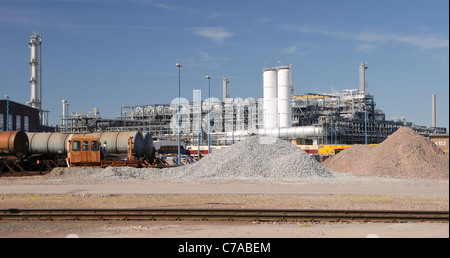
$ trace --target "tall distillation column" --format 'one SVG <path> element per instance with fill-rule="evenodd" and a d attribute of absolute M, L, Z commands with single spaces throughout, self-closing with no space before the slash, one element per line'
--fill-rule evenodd
<path fill-rule="evenodd" d="M 65 100 L 62 100 L 62 125 L 65 129 L 68 124 L 68 115 L 67 113 L 68 109 L 67 111 L 68 104 L 67 100 L 63 99 Z"/>
<path fill-rule="evenodd" d="M 368 68 L 367 64 L 361 62 L 360 69 L 360 92 L 365 94 L 366 93 L 366 89 L 367 85 L 365 81 L 365 70 L 369 69 Z"/>
<path fill-rule="evenodd" d="M 38 109 L 40 114 L 40 124 L 43 125 L 44 123 L 44 119 L 42 107 L 42 74 L 41 57 L 42 33 L 33 33 L 30 37 L 29 46 L 31 50 L 31 54 L 29 63 L 30 67 L 30 79 L 29 81 L 31 85 L 31 92 L 30 101 L 26 103 L 34 108 Z"/>
<path fill-rule="evenodd" d="M 223 100 L 221 101 L 225 102 L 228 97 L 229 97 L 228 94 L 227 86 L 230 81 L 226 78 L 228 77 L 223 77 Z"/>

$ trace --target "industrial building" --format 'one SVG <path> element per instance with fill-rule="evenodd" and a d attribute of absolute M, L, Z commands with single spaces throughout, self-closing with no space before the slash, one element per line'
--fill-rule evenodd
<path fill-rule="evenodd" d="M 55 128 L 44 125 L 41 124 L 40 112 L 38 109 L 25 105 L 12 101 L 8 98 L 6 99 L 0 99 L 0 131 L 10 131 L 21 130 L 29 132 L 50 132 L 55 131 Z"/>

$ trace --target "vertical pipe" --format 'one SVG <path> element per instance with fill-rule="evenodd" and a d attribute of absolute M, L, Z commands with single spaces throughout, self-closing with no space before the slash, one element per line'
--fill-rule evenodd
<path fill-rule="evenodd" d="M 126 130 L 126 117 L 127 119 L 126 115 L 127 113 L 125 110 L 123 114 L 124 116 L 124 130 Z"/>
<path fill-rule="evenodd" d="M 364 114 L 365 114 L 365 144 L 367 145 L 368 144 L 367 139 L 367 109 Z"/>
<path fill-rule="evenodd" d="M 432 94 L 432 127 L 435 128 L 436 126 L 436 94 Z"/>
<path fill-rule="evenodd" d="M 211 77 L 209 76 L 207 76 L 208 82 L 208 106 L 209 104 L 208 111 L 208 154 L 212 153 L 211 152 L 210 143 L 210 128 L 211 120 L 210 122 L 211 105 L 210 98 L 211 100 L 210 89 L 210 81 Z"/>
<path fill-rule="evenodd" d="M 68 134 L 69 126 L 69 117 L 70 119 L 69 114 L 70 114 L 69 111 L 69 104 L 67 104 L 66 111 L 67 112 L 66 115 L 67 120 L 66 121 L 66 131 Z"/>
<path fill-rule="evenodd" d="M 330 125 L 330 144 L 333 144 L 333 120 L 331 120 Z"/>
<path fill-rule="evenodd" d="M 180 148 L 181 148 L 180 144 L 181 138 L 180 123 L 181 125 L 180 112 L 180 108 L 181 102 L 180 104 L 181 92 L 181 65 L 177 63 L 176 65 L 178 68 L 178 165 L 181 165 L 181 153 Z"/>
<path fill-rule="evenodd" d="M 232 144 L 234 144 L 234 102 L 232 102 Z"/>
<path fill-rule="evenodd" d="M 40 33 L 39 48 L 39 92 L 40 94 L 39 105 L 41 120 L 41 125 L 48 125 L 48 121 L 47 123 L 44 123 L 44 115 L 42 105 L 42 36 Z"/>
<path fill-rule="evenodd" d="M 10 116 L 9 115 L 9 99 L 10 97 L 6 95 L 5 96 L 7 100 L 7 106 L 6 121 L 6 131 L 9 131 L 10 130 L 9 125 Z"/>
<path fill-rule="evenodd" d="M 318 151 L 318 155 L 319 153 L 320 137 L 320 117 L 318 117 L 318 128 L 317 132 L 318 130 L 317 139 Z"/>
<path fill-rule="evenodd" d="M 198 120 L 198 129 L 197 133 L 198 147 L 198 157 L 200 160 L 200 130 L 201 125 L 200 121 L 201 113 L 200 111 L 201 107 L 201 94 L 200 96 L 201 91 L 199 89 L 197 92 L 198 95 L 197 98 Z"/>

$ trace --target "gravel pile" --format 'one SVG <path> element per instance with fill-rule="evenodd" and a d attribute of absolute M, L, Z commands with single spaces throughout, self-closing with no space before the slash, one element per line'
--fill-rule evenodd
<path fill-rule="evenodd" d="M 325 161 L 323 165 L 336 172 L 351 172 L 356 175 L 369 176 L 376 176 L 400 178 L 449 179 L 449 156 L 440 149 L 430 140 L 420 135 L 410 128 L 402 127 L 376 147 L 357 145 L 351 147 L 341 152 L 337 155 Z"/>
<path fill-rule="evenodd" d="M 161 169 L 149 168 L 147 169 L 143 168 L 139 169 L 127 167 L 110 167 L 103 169 L 82 168 L 78 169 L 56 169 L 47 176 L 52 177 L 88 176 L 92 178 L 113 178 L 132 179 L 134 178 L 156 180 L 179 179 L 273 179 L 292 180 L 308 178 L 334 178 L 336 174 L 319 163 L 305 152 L 299 148 L 285 141 L 269 137 L 252 136 L 225 149 L 214 151 L 198 162 L 194 164 L 182 167 Z"/>
<path fill-rule="evenodd" d="M 296 179 L 316 177 L 334 177 L 334 173 L 319 163 L 305 152 L 299 148 L 285 141 L 270 137 L 256 136 L 252 136 L 228 148 L 218 151 L 214 151 L 199 162 L 179 169 L 183 173 L 183 177 L 190 178 L 203 178 L 207 177 L 224 178 L 265 178 L 288 179 Z"/>

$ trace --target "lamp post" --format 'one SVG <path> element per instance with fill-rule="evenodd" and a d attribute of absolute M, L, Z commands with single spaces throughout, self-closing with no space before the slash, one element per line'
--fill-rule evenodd
<path fill-rule="evenodd" d="M 208 80 L 208 106 L 209 104 L 208 111 L 208 143 L 208 154 L 212 153 L 211 152 L 210 143 L 210 123 L 211 125 L 210 118 L 211 107 L 210 98 L 210 81 L 211 77 L 207 75 L 206 77 Z"/>
<path fill-rule="evenodd" d="M 124 123 L 124 130 L 126 130 L 126 120 L 127 112 L 125 111 L 123 111 Z"/>
<path fill-rule="evenodd" d="M 182 65 L 178 63 L 176 65 L 178 68 L 178 108 L 178 161 L 178 165 L 181 165 L 181 154 L 180 149 L 181 135 L 180 126 L 181 122 L 180 117 L 180 110 L 181 86 L 181 69 Z"/>
<path fill-rule="evenodd" d="M 234 144 L 234 100 L 232 103 L 232 119 L 231 117 L 232 121 L 232 144 Z"/>
<path fill-rule="evenodd" d="M 66 122 L 66 131 L 68 134 L 69 130 L 69 124 L 68 126 L 69 122 L 69 103 L 66 103 L 66 119 L 67 117 L 65 124 Z"/>
<path fill-rule="evenodd" d="M 198 160 L 200 160 L 200 138 L 201 122 L 200 124 L 201 116 L 201 111 L 200 113 L 201 105 L 201 91 L 199 90 L 197 90 L 197 113 L 198 117 L 197 121 L 198 123 L 197 138 L 198 156 Z"/>
<path fill-rule="evenodd" d="M 367 111 L 366 109 L 364 113 L 365 115 L 365 119 L 364 117 L 365 125 L 365 145 L 369 144 L 368 143 L 367 134 Z"/>
<path fill-rule="evenodd" d="M 9 118 L 10 120 L 9 115 L 9 98 L 11 98 L 7 95 L 3 96 L 6 98 L 7 102 L 7 107 L 6 122 L 6 131 L 9 131 Z"/>

